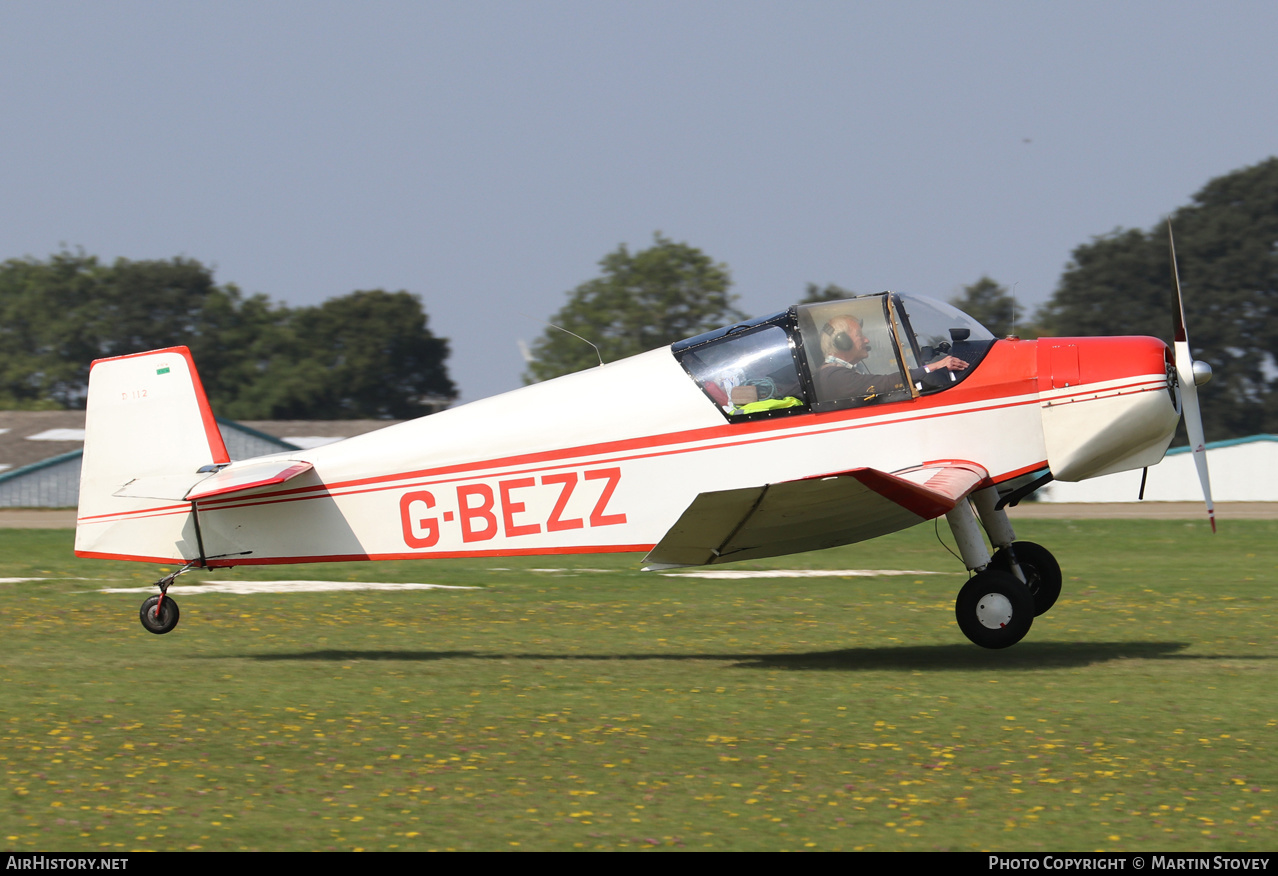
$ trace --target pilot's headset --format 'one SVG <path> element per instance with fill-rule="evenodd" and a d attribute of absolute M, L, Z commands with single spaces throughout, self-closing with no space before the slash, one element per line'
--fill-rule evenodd
<path fill-rule="evenodd" d="M 834 348 L 840 351 L 847 351 L 853 348 L 854 344 L 849 335 L 846 331 L 835 331 L 830 321 L 826 323 L 821 330 L 823 334 Z"/>

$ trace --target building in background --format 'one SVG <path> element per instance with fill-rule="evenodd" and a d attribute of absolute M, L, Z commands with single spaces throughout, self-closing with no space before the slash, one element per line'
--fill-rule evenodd
<path fill-rule="evenodd" d="M 1263 434 L 1244 438 L 1208 443 L 1207 454 L 1213 497 L 1216 502 L 1278 502 L 1278 435 Z M 1136 502 L 1140 494 L 1141 470 L 1134 470 L 1073 483 L 1055 481 L 1040 489 L 1035 495 L 1039 501 L 1082 503 Z M 1144 501 L 1183 502 L 1201 502 L 1203 497 L 1195 465 L 1188 447 L 1170 449 L 1162 462 L 1149 469 L 1144 494 Z"/>

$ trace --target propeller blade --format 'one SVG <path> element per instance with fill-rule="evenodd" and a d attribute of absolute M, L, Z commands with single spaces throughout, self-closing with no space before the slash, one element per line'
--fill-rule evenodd
<path fill-rule="evenodd" d="M 1205 439 L 1196 387 L 1191 368 L 1183 368 L 1181 364 L 1182 358 L 1178 350 L 1177 355 L 1177 372 L 1180 385 L 1183 413 L 1191 450 L 1201 486 L 1212 530 L 1216 531 L 1214 507 L 1206 458 Z M 1186 343 L 1184 359 L 1188 359 L 1188 347 Z"/>
<path fill-rule="evenodd" d="M 1169 244 L 1174 297 L 1173 320 L 1174 324 L 1173 341 L 1177 345 L 1183 342 L 1187 344 L 1187 334 L 1186 330 L 1183 304 L 1172 227 L 1169 218 L 1168 225 Z M 1176 353 L 1179 362 L 1180 350 L 1177 346 Z"/>
<path fill-rule="evenodd" d="M 1173 351 L 1180 392 L 1183 416 L 1194 462 L 1197 471 L 1213 534 L 1216 528 L 1209 473 L 1206 459 L 1205 438 L 1197 392 L 1194 364 L 1188 343 L 1183 304 L 1171 224 L 1169 219 L 1168 227 L 1171 267 L 1175 299 L 1173 311 L 1174 327 L 1173 340 Z"/>

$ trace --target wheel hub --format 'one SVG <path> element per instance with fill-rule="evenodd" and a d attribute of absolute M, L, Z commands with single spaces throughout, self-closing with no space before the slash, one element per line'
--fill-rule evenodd
<path fill-rule="evenodd" d="M 1004 627 L 1011 621 L 1013 614 L 1012 602 L 1005 596 L 998 593 L 990 592 L 981 597 L 977 604 L 976 615 L 979 622 L 988 629 L 999 629 Z"/>

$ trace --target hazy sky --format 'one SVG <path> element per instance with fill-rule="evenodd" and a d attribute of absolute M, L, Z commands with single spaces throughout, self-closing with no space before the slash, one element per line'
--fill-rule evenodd
<path fill-rule="evenodd" d="M 421 296 L 435 332 L 452 340 L 451 372 L 467 401 L 517 387 L 523 367 L 516 341 L 534 339 L 573 286 L 598 275 L 598 260 L 621 243 L 643 249 L 657 230 L 729 265 L 744 311 L 764 314 L 797 301 L 809 281 L 873 293 L 888 288 L 946 298 L 988 273 L 1030 307 L 1049 297 L 1074 247 L 1119 226 L 1150 228 L 1212 178 L 1278 154 L 1278 2 L 1092 2 L 823 2 L 536 0 L 505 2 L 320 2 L 316 1 L 0 2 L 0 257 L 46 257 L 66 245 L 107 259 L 187 256 L 216 267 L 216 279 L 293 304 L 313 303 L 362 288 L 406 289 Z"/>

